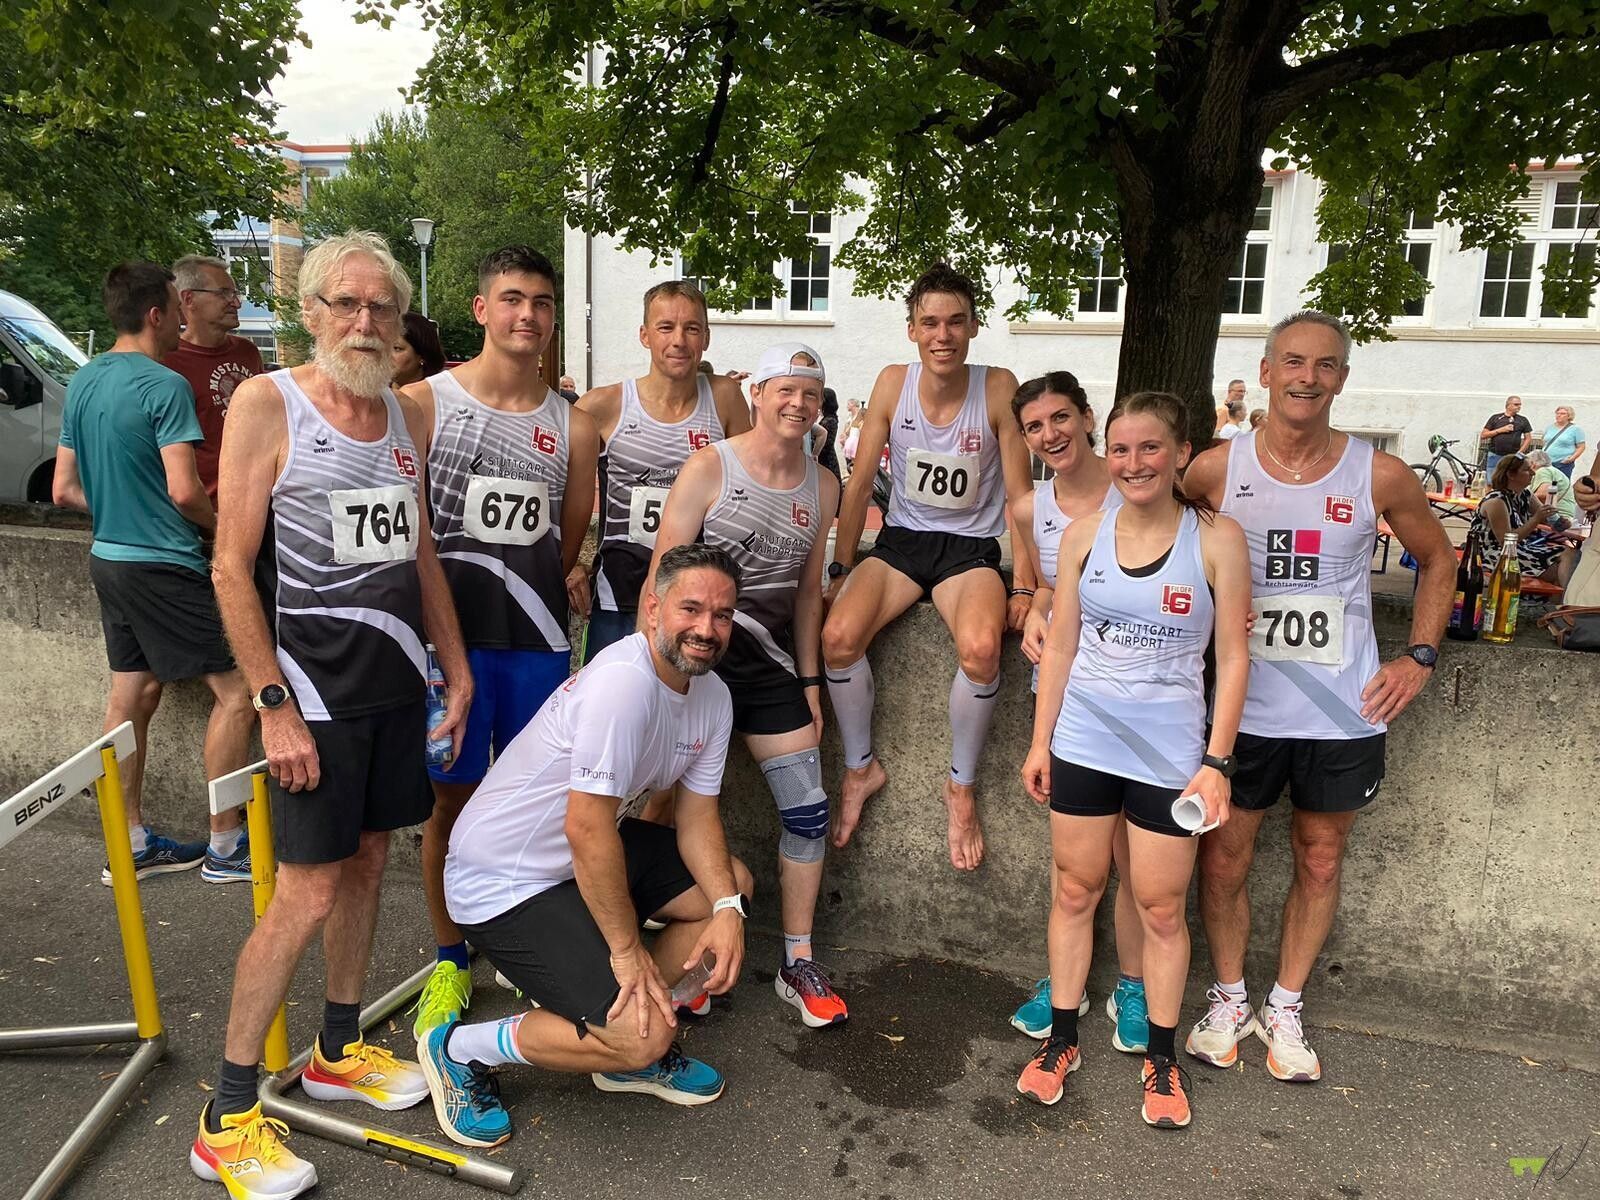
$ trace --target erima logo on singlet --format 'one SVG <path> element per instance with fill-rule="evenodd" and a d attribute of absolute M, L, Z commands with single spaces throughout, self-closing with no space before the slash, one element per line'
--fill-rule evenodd
<path fill-rule="evenodd" d="M 1054 532 L 1057 526 L 1055 519 L 1047 519 L 1042 527 L 1044 532 Z"/>
<path fill-rule="evenodd" d="M 1105 583 L 1103 569 L 1097 569 L 1092 572 L 1092 577 L 1087 581 L 1091 583 Z"/>
<path fill-rule="evenodd" d="M 729 498 L 730 502 L 738 502 L 747 499 L 745 488 L 739 487 L 733 487 Z"/>
<path fill-rule="evenodd" d="M 901 423 L 901 429 L 909 431 L 916 429 L 915 421 L 909 417 L 903 417 Z"/>
<path fill-rule="evenodd" d="M 329 443 L 329 437 L 326 433 L 314 436 L 313 453 L 322 454 L 333 453 L 334 449 Z"/>
<path fill-rule="evenodd" d="M 1314 581 L 1319 578 L 1320 568 L 1319 562 L 1321 531 L 1313 529 L 1268 529 L 1266 533 L 1266 554 L 1264 562 L 1264 578 L 1269 581 Z"/>
<path fill-rule="evenodd" d="M 465 406 L 458 406 L 452 416 L 452 420 L 463 421 L 471 420 L 474 414 Z"/>
<path fill-rule="evenodd" d="M 1252 485 L 1249 483 L 1239 483 L 1234 500 L 1252 498 Z"/>

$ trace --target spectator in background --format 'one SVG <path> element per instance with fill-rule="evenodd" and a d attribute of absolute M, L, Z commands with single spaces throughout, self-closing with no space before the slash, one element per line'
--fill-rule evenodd
<path fill-rule="evenodd" d="M 209 500 L 216 505 L 217 465 L 227 408 L 237 385 L 264 370 L 260 351 L 252 342 L 231 332 L 240 325 L 241 296 L 224 260 L 192 254 L 179 259 L 172 267 L 184 326 L 176 346 L 159 361 L 183 377 L 191 388 L 203 439 L 194 446 L 195 464 Z"/>
<path fill-rule="evenodd" d="M 1238 434 L 1224 434 L 1222 429 L 1242 419 L 1242 410 L 1239 418 L 1234 417 L 1231 411 L 1234 404 L 1244 405 L 1246 398 L 1246 385 L 1244 380 L 1235 378 L 1229 381 L 1224 400 L 1215 410 L 1215 418 L 1216 438 L 1227 441 Z"/>
<path fill-rule="evenodd" d="M 1573 486 L 1568 476 L 1559 469 L 1545 450 L 1530 450 L 1525 457 L 1534 473 L 1529 486 L 1535 500 L 1552 508 L 1556 517 L 1563 518 L 1568 524 L 1577 518 L 1577 507 L 1573 494 Z"/>
<path fill-rule="evenodd" d="M 1236 399 L 1230 398 L 1223 407 L 1228 420 L 1217 427 L 1216 436 L 1219 440 L 1227 441 L 1245 432 L 1250 428 L 1246 420 L 1246 405 L 1242 398 Z"/>
<path fill-rule="evenodd" d="M 446 357 L 436 323 L 417 312 L 406 312 L 402 319 L 401 336 L 393 343 L 393 372 L 391 387 L 397 389 L 440 373 L 445 369 Z"/>
<path fill-rule="evenodd" d="M 1255 430 L 1259 429 L 1265 425 L 1267 420 L 1267 410 L 1264 408 L 1258 408 L 1251 411 L 1249 415 L 1249 426 L 1250 430 Z"/>
<path fill-rule="evenodd" d="M 841 455 L 842 479 L 847 479 L 853 468 L 859 441 L 864 412 L 863 407 L 858 399 L 850 399 L 846 406 L 846 419 L 840 431 L 839 444 Z"/>
<path fill-rule="evenodd" d="M 825 387 L 818 424 L 822 432 L 818 434 L 816 457 L 818 465 L 834 474 L 836 478 L 842 478 L 837 450 L 840 421 L 838 403 L 834 389 Z"/>
<path fill-rule="evenodd" d="M 1502 552 L 1505 537 L 1511 532 L 1517 535 L 1517 558 L 1522 574 L 1565 585 L 1575 560 L 1575 551 L 1563 540 L 1552 538 L 1549 532 L 1540 530 L 1553 514 L 1551 507 L 1536 500 L 1531 489 L 1534 471 L 1528 459 L 1519 453 L 1501 457 L 1493 473 L 1490 491 L 1478 506 L 1468 537 L 1476 537 L 1482 548 L 1486 571 L 1492 572 Z"/>
<path fill-rule="evenodd" d="M 89 575 L 98 596 L 111 679 L 104 730 L 132 721 L 138 749 L 122 773 L 130 839 L 138 878 L 204 866 L 203 877 L 211 882 L 250 881 L 250 862 L 239 810 L 211 817 L 211 842 L 181 843 L 152 831 L 141 819 L 141 798 L 148 729 L 168 682 L 201 677 L 215 697 L 202 748 L 206 779 L 237 770 L 248 762 L 255 713 L 224 636 L 200 539 L 215 532 L 215 513 L 196 467 L 196 447 L 205 441 L 190 385 L 159 361 L 179 347 L 180 300 L 173 273 L 157 263 L 133 262 L 112 268 L 103 285 L 104 306 L 118 335 L 112 347 L 76 372 L 68 388 L 54 473 L 54 503 L 90 513 L 93 525 Z"/>
<path fill-rule="evenodd" d="M 1493 475 L 1500 460 L 1508 455 L 1524 453 L 1530 447 L 1532 436 L 1531 422 L 1520 415 L 1522 401 L 1519 396 L 1513 395 L 1507 398 L 1503 411 L 1491 414 L 1480 434 L 1480 442 L 1488 441 L 1486 469 Z"/>
<path fill-rule="evenodd" d="M 1574 424 L 1575 413 L 1571 406 L 1561 405 L 1556 408 L 1554 422 L 1544 433 L 1541 446 L 1549 456 L 1554 467 L 1570 480 L 1578 460 L 1586 448 L 1585 435 L 1582 429 Z"/>
<path fill-rule="evenodd" d="M 559 382 L 558 394 L 570 404 L 575 404 L 580 397 L 576 387 L 575 379 L 569 375 L 562 375 Z"/>

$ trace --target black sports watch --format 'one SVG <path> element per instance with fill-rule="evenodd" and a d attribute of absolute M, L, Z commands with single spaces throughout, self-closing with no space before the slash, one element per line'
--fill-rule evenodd
<path fill-rule="evenodd" d="M 843 577 L 849 573 L 852 567 L 836 561 L 831 561 L 827 568 L 827 575 L 829 579 L 835 579 Z"/>
<path fill-rule="evenodd" d="M 1225 779 L 1232 779 L 1237 769 L 1237 761 L 1233 754 L 1217 757 L 1206 753 L 1202 758 L 1202 765 L 1216 769 Z"/>
<path fill-rule="evenodd" d="M 267 685 L 252 697 L 253 706 L 258 711 L 276 710 L 286 703 L 289 698 L 290 694 L 287 688 L 280 684 L 273 683 Z"/>
<path fill-rule="evenodd" d="M 1439 656 L 1438 648 L 1425 644 L 1413 644 L 1407 648 L 1406 655 L 1421 666 L 1431 669 L 1435 667 Z"/>

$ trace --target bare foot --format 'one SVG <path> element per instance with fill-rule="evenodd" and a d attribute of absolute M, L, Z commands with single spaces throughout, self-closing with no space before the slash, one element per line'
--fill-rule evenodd
<path fill-rule="evenodd" d="M 948 836 L 952 865 L 959 870 L 974 871 L 982 863 L 984 852 L 983 836 L 978 817 L 974 790 L 972 786 L 959 784 L 947 778 L 944 787 L 944 798 L 949 815 Z"/>
<path fill-rule="evenodd" d="M 887 775 L 880 762 L 875 757 L 863 768 L 847 769 L 842 780 L 840 801 L 830 840 L 835 848 L 842 848 L 847 844 L 860 821 L 865 803 L 887 783 Z"/>

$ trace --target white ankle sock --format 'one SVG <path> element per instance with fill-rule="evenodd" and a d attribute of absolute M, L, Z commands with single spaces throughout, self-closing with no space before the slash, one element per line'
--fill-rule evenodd
<path fill-rule="evenodd" d="M 222 858 L 230 857 L 237 849 L 243 834 L 243 825 L 227 830 L 220 831 L 214 830 L 210 832 L 210 849 L 215 856 Z"/>
<path fill-rule="evenodd" d="M 847 769 L 859 769 L 872 762 L 872 716 L 875 698 L 874 678 L 868 660 L 864 655 L 860 660 L 843 668 L 825 668 L 829 696 L 840 734 Z"/>
<path fill-rule="evenodd" d="M 527 1064 L 518 1047 L 518 1027 L 527 1014 L 523 1013 L 498 1020 L 458 1026 L 451 1031 L 445 1046 L 446 1056 L 463 1065 L 476 1061 L 490 1067 L 511 1064 Z"/>
<path fill-rule="evenodd" d="M 1281 1008 L 1290 1006 L 1301 1002 L 1302 991 L 1288 991 L 1275 981 L 1267 1000 L 1268 1007 Z"/>
<path fill-rule="evenodd" d="M 812 943 L 812 933 L 800 934 L 793 934 L 786 932 L 783 934 L 784 946 L 785 966 L 792 966 L 796 959 L 796 950 L 801 947 L 810 947 Z M 805 957 L 811 957 L 809 953 Z"/>
<path fill-rule="evenodd" d="M 136 855 L 144 851 L 148 844 L 146 827 L 141 823 L 129 824 L 129 834 L 132 852 Z"/>
<path fill-rule="evenodd" d="M 1217 981 L 1215 985 L 1218 990 L 1235 1002 L 1244 1002 L 1247 998 L 1247 992 L 1245 983 L 1242 979 L 1235 983 L 1229 984 Z"/>
<path fill-rule="evenodd" d="M 987 684 L 976 683 L 958 666 L 949 694 L 949 715 L 952 739 L 950 776 L 956 783 L 966 786 L 975 785 L 978 768 L 996 705 L 999 686 L 998 676 Z"/>

